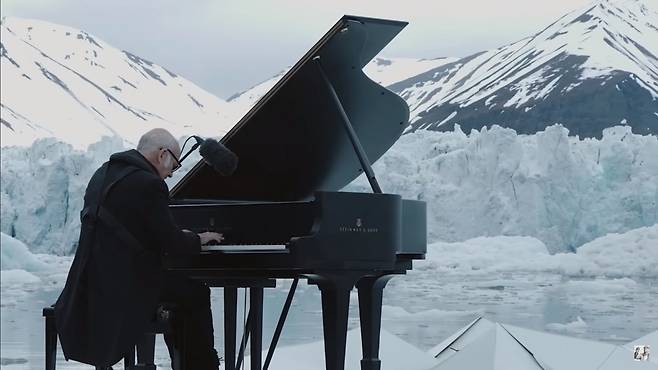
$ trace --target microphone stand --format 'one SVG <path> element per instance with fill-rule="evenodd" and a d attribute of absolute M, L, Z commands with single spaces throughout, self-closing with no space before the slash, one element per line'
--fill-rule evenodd
<path fill-rule="evenodd" d="M 192 147 L 179 161 L 181 164 L 185 158 L 186 158 L 203 143 L 204 139 L 203 140 L 200 136 L 192 135 L 184 142 L 183 147 L 184 148 L 186 144 L 189 139 L 193 138 L 197 141 L 196 142 Z"/>

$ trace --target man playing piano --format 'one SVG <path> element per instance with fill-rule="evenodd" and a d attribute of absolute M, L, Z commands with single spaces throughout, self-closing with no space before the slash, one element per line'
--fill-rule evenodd
<path fill-rule="evenodd" d="M 55 305 L 56 325 L 63 351 L 67 358 L 105 368 L 117 363 L 139 339 L 154 316 L 158 304 L 163 301 L 178 304 L 177 314 L 184 316 L 186 345 L 185 361 L 191 370 L 218 369 L 219 362 L 214 346 L 209 287 L 202 283 L 166 275 L 163 271 L 161 258 L 163 254 L 174 255 L 198 254 L 203 244 L 213 241 L 221 242 L 223 235 L 213 232 L 195 233 L 181 229 L 175 224 L 168 206 L 168 188 L 164 180 L 180 167 L 181 150 L 175 138 L 164 129 L 153 129 L 142 136 L 136 149 L 113 154 L 93 175 L 85 192 L 79 243 L 64 289 Z M 172 338 L 164 336 L 172 354 Z"/>

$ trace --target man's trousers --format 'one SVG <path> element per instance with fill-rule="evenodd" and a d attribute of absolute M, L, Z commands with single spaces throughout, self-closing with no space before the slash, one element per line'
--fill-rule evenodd
<path fill-rule="evenodd" d="M 184 320 L 185 358 L 186 368 L 196 370 L 217 370 L 219 366 L 218 354 L 214 348 L 214 342 L 212 316 L 210 300 L 210 289 L 204 283 L 180 277 L 167 276 L 161 301 L 175 303 L 178 308 L 175 315 Z M 171 335 L 165 335 L 165 340 L 171 357 L 173 353 L 174 341 Z"/>

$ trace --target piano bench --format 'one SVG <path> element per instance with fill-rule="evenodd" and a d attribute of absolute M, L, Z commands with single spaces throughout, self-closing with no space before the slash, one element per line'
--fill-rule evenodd
<path fill-rule="evenodd" d="M 182 320 L 175 321 L 176 311 L 176 304 L 163 303 L 158 306 L 156 311 L 154 320 L 148 326 L 143 335 L 124 357 L 124 370 L 157 370 L 154 363 L 155 351 L 155 335 L 160 334 L 169 333 L 175 325 L 183 326 Z M 42 314 L 45 319 L 45 370 L 56 370 L 57 343 L 57 334 L 55 322 L 54 306 L 43 308 Z M 184 369 L 182 362 L 182 356 L 184 345 L 182 335 L 177 335 L 174 339 L 175 345 L 173 364 L 173 369 Z M 105 368 L 97 366 L 95 370 L 105 370 L 112 369 L 111 367 Z M 182 330 L 177 330 L 176 333 L 182 333 Z"/>

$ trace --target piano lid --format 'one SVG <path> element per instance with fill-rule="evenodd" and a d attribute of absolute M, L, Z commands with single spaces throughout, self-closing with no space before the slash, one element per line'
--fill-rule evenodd
<path fill-rule="evenodd" d="M 173 188 L 170 194 L 173 199 L 216 199 L 239 200 L 288 201 L 309 199 L 315 191 L 338 191 L 360 175 L 363 170 L 345 129 L 338 108 L 333 100 L 313 58 L 319 56 L 324 71 L 331 82 L 371 164 L 380 158 L 400 136 L 408 124 L 409 108 L 402 98 L 369 79 L 361 70 L 374 57 L 406 26 L 406 22 L 350 16 L 343 16 L 220 141 L 239 156 L 239 166 L 231 177 L 222 177 L 201 159 Z"/>

